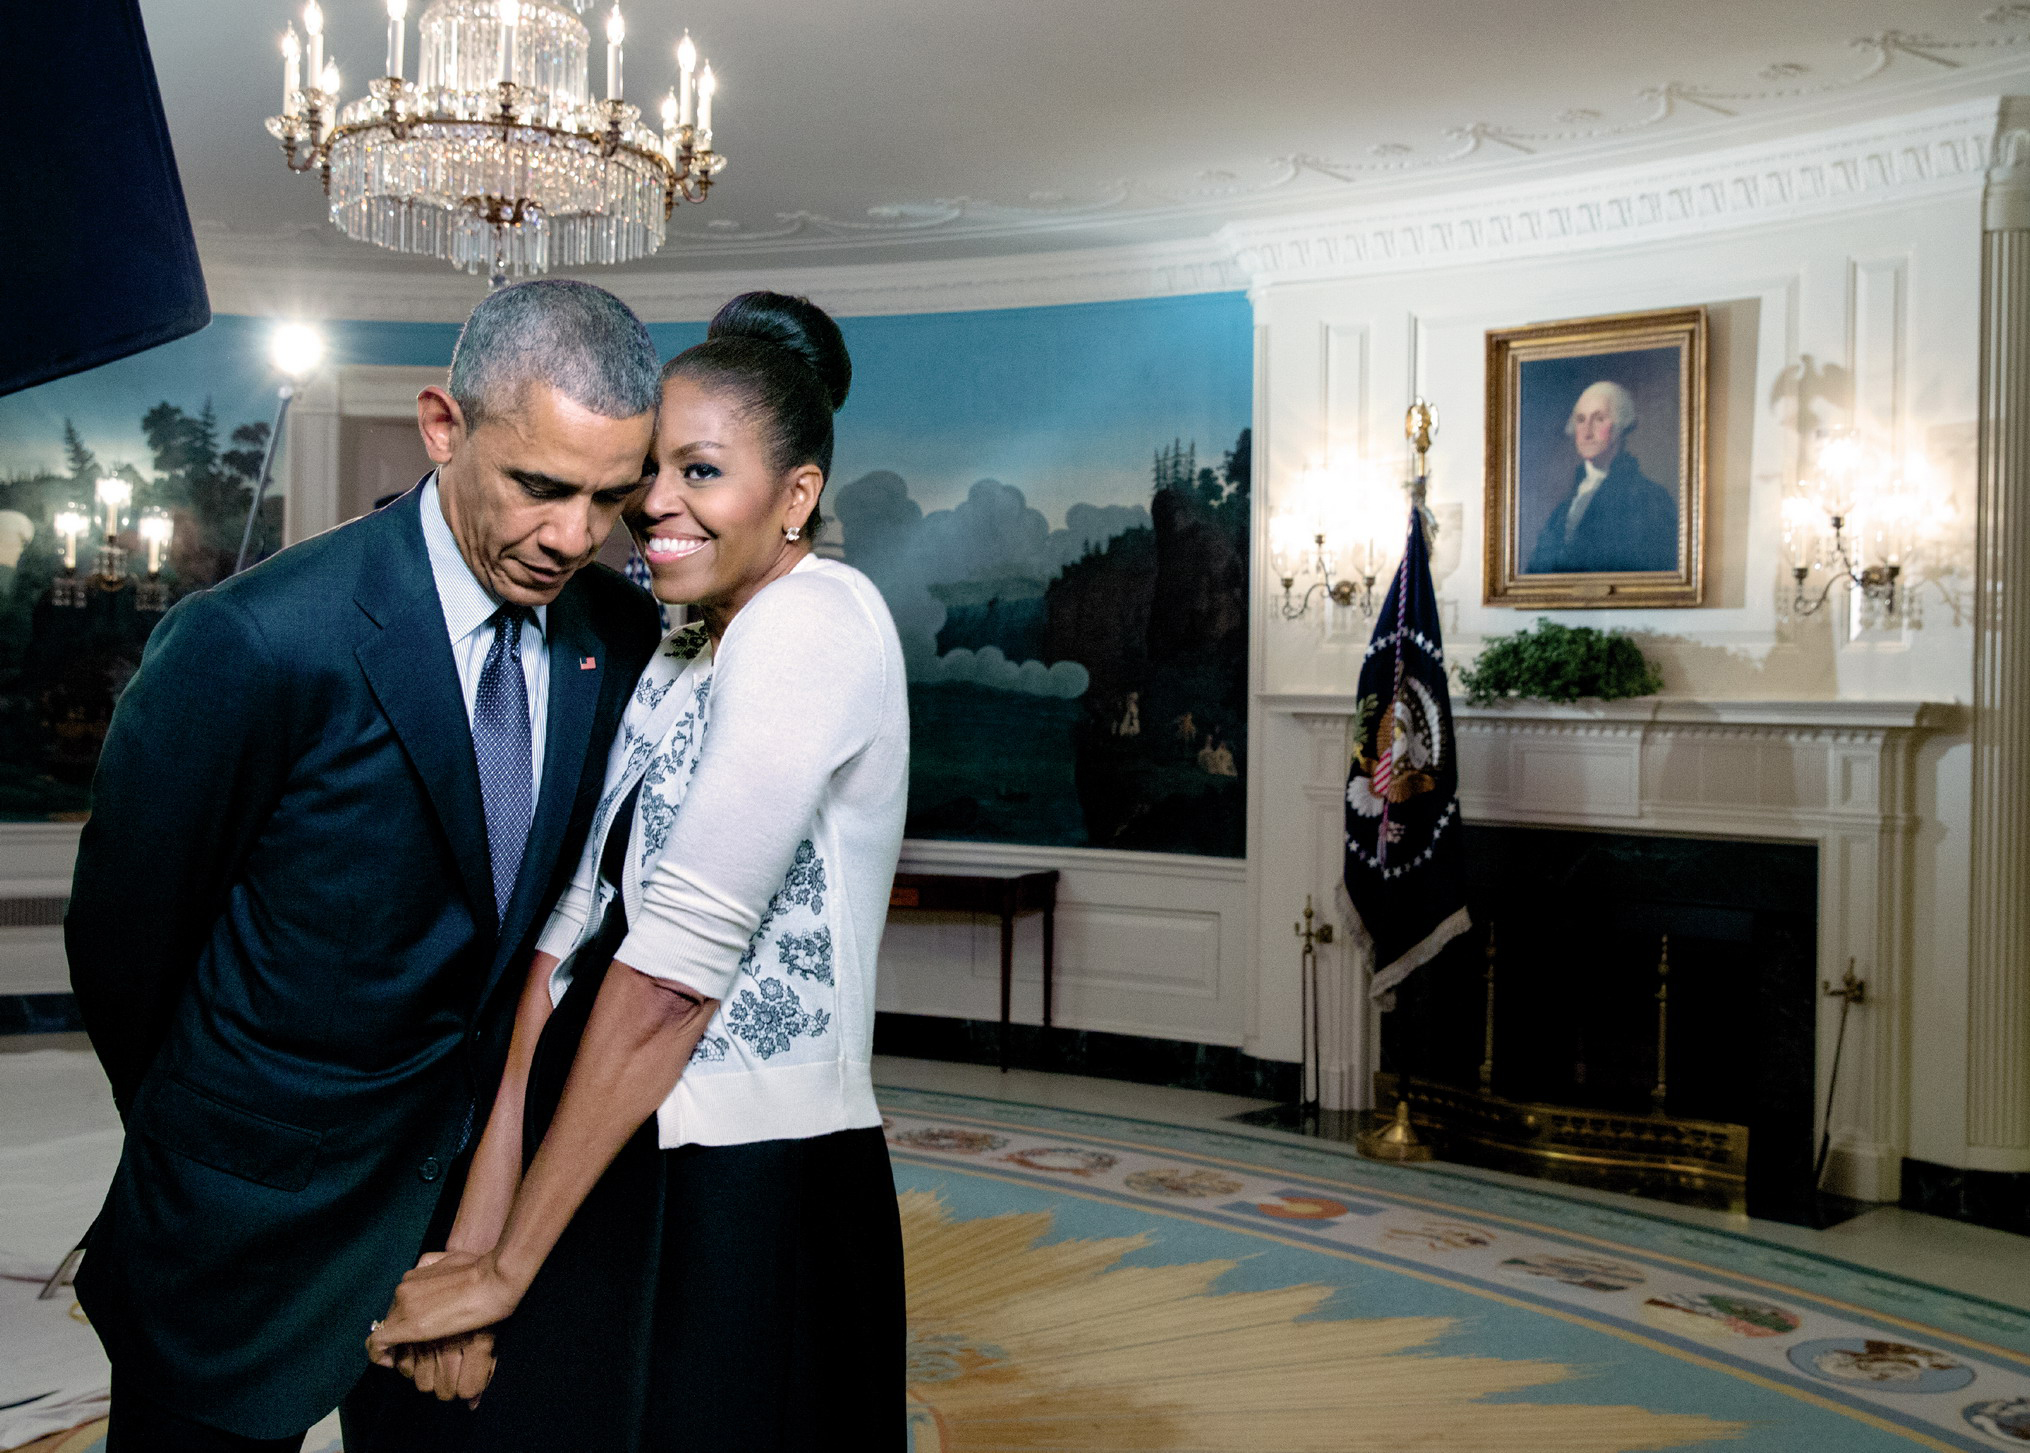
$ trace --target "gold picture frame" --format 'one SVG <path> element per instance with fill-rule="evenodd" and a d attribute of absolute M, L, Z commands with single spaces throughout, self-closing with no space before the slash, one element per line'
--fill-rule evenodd
<path fill-rule="evenodd" d="M 1705 308 L 1695 307 L 1569 320 L 1487 332 L 1486 339 L 1486 492 L 1484 604 L 1544 609 L 1685 607 L 1702 604 L 1707 406 L 1707 321 Z"/>

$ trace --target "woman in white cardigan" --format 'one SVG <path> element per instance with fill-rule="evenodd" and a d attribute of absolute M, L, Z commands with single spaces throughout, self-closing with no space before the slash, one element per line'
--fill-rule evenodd
<path fill-rule="evenodd" d="M 889 612 L 864 575 L 810 553 L 832 449 L 832 412 L 846 395 L 851 368 L 836 324 L 806 300 L 749 293 L 720 311 L 706 340 L 667 365 L 654 482 L 628 517 L 662 600 L 696 605 L 702 621 L 673 632 L 639 682 L 614 750 L 584 858 L 543 935 L 524 990 L 506 1077 L 476 1153 L 446 1250 L 409 1273 L 369 1350 L 439 1399 L 397 1399 L 370 1438 L 374 1448 L 741 1450 L 903 1447 L 904 1341 L 900 1230 L 870 1069 L 877 957 L 907 800 L 908 721 L 902 657 Z"/>

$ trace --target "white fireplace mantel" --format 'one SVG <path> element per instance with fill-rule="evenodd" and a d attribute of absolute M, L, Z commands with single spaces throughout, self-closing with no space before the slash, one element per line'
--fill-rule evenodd
<path fill-rule="evenodd" d="M 1838 1102 L 1832 1109 L 1834 1152 L 1827 1187 L 1868 1200 L 1895 1200 L 1906 1134 L 1904 1111 L 1912 950 L 1910 938 L 1915 743 L 1925 733 L 1966 731 L 1966 708 L 1947 703 L 1869 700 L 1714 700 L 1654 697 L 1567 705 L 1520 701 L 1454 708 L 1462 812 L 1467 821 L 1728 838 L 1772 838 L 1812 842 L 1819 848 L 1819 977 L 1837 982 L 1851 958 L 1868 987 L 1868 1003 L 1853 1015 Z M 1261 696 L 1262 708 L 1302 726 L 1312 748 L 1304 792 L 1316 816 L 1304 837 L 1336 847 L 1340 839 L 1353 695 L 1288 693 Z M 1324 1094 L 1344 1108 L 1365 1105 L 1374 1060 L 1375 1018 L 1362 991 L 1367 966 L 1348 962 L 1345 992 L 1324 995 Z M 1817 1062 L 1821 1108 L 1837 1026 L 1837 1001 L 1821 1000 Z M 1341 867 L 1336 852 L 1322 852 L 1313 891 L 1328 895 Z"/>

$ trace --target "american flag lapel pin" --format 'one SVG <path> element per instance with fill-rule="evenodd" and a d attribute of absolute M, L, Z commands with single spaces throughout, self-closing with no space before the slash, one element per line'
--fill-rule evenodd
<path fill-rule="evenodd" d="M 579 670 L 584 671 L 597 670 L 598 662 L 595 656 L 583 656 L 579 662 Z"/>

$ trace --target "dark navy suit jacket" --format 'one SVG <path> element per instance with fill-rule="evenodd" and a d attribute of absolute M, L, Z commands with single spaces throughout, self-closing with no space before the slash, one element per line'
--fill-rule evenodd
<path fill-rule="evenodd" d="M 496 917 L 473 742 L 413 491 L 389 507 L 291 548 L 245 574 L 177 604 L 157 629 L 109 728 L 65 927 L 74 989 L 129 1132 L 122 1160 L 78 1280 L 79 1295 L 128 1386 L 215 1426 L 256 1438 L 296 1434 L 334 1408 L 366 1367 L 362 1341 L 419 1251 L 455 1159 L 483 1122 L 504 1061 L 521 971 L 546 911 L 577 861 L 622 708 L 660 633 L 649 597 L 602 566 L 581 570 L 547 611 L 550 676 L 545 762 L 527 856 L 503 924 Z"/>
<path fill-rule="evenodd" d="M 1575 472 L 1573 493 L 1556 507 L 1542 528 L 1527 567 L 1527 574 L 1549 573 L 1675 570 L 1679 565 L 1678 510 L 1674 495 L 1644 474 L 1632 456 L 1623 451 L 1615 456 L 1568 542 L 1565 524 L 1585 469 L 1581 465 Z"/>

